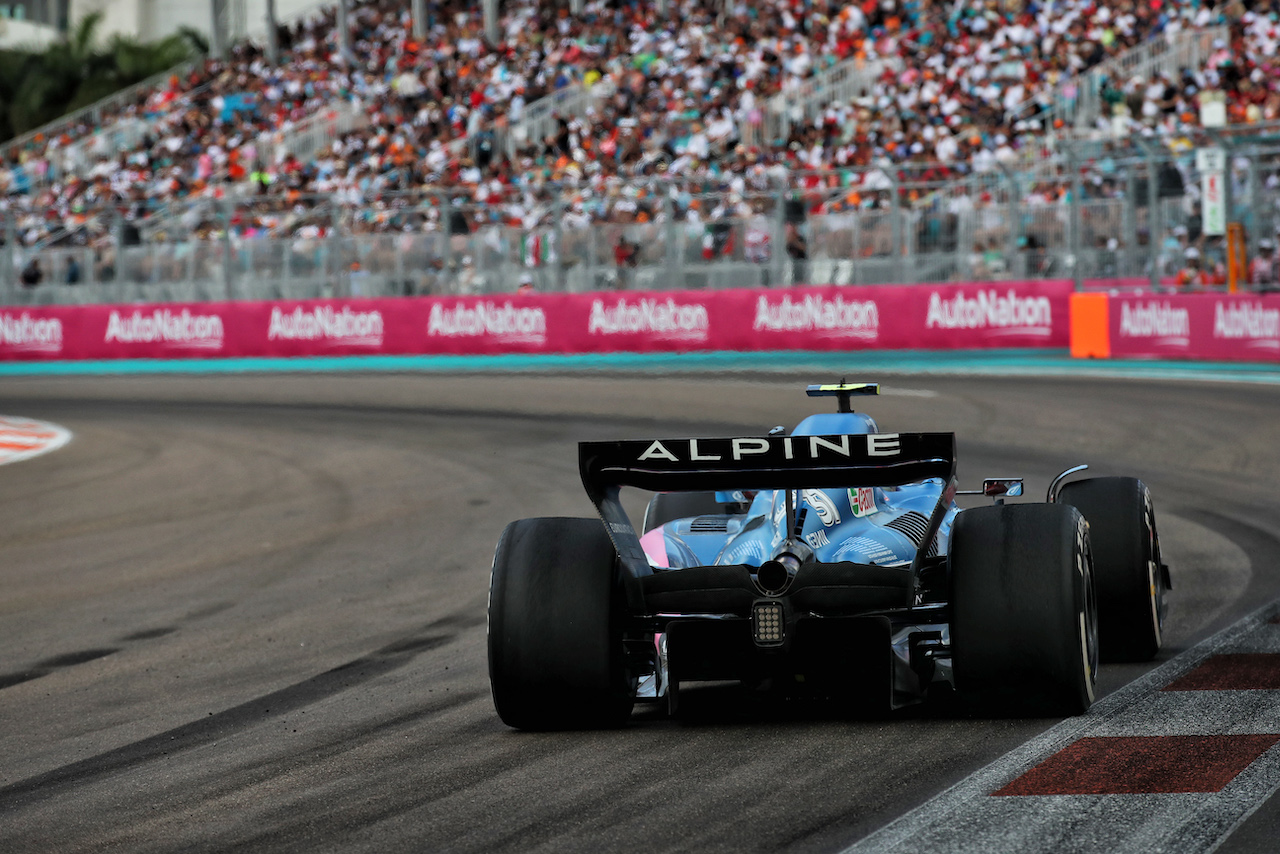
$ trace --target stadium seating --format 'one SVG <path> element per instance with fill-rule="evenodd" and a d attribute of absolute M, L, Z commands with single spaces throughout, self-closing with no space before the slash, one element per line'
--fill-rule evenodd
<path fill-rule="evenodd" d="M 485 42 L 479 3 L 433 3 L 428 37 L 414 40 L 408 0 L 356 2 L 349 17 L 352 57 L 341 56 L 333 8 L 285 27 L 281 65 L 271 68 L 260 45 L 238 44 L 226 62 L 209 60 L 122 105 L 98 127 L 81 123 L 24 141 L 0 172 L 16 242 L 30 250 L 65 244 L 121 248 L 137 241 L 212 236 L 229 227 L 238 237 L 283 236 L 309 225 L 305 217 L 222 221 L 212 203 L 279 196 L 289 208 L 311 195 L 362 205 L 441 189 L 456 202 L 494 206 L 496 218 L 533 224 L 553 213 L 539 202 L 539 188 L 553 186 L 577 201 L 569 216 L 623 223 L 690 214 L 692 200 L 667 189 L 673 176 L 739 195 L 783 183 L 824 191 L 820 211 L 867 210 L 884 199 L 880 177 L 941 182 L 1037 160 L 1054 134 L 1122 131 L 1160 138 L 1198 121 L 1199 93 L 1222 89 L 1233 121 L 1280 120 L 1276 14 L 1268 4 L 1229 20 L 1226 9 L 1188 1 L 1098 3 L 1088 0 L 1012 3 L 995 0 L 868 0 L 859 4 L 800 3 L 796 0 L 637 0 L 624 4 L 588 1 L 580 15 L 531 0 L 512 0 L 503 6 L 499 44 Z M 390 215 L 370 221 L 368 231 L 444 228 L 429 212 L 410 223 Z M 752 212 L 728 206 L 715 215 L 744 221 Z M 1066 191 L 1030 187 L 1052 202 Z M 662 191 L 678 195 L 674 207 L 657 202 Z M 1176 53 L 1197 33 L 1195 54 Z"/>

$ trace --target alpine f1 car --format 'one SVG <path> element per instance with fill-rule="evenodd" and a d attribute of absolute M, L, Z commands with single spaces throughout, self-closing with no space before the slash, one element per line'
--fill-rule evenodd
<path fill-rule="evenodd" d="M 891 710 L 941 693 L 989 704 L 1061 714 L 1083 713 L 1094 700 L 1099 660 L 1148 660 L 1160 649 L 1169 573 L 1161 558 L 1151 494 L 1140 480 L 1123 476 L 1067 480 L 1088 467 L 1079 465 L 1053 477 L 1045 503 L 1005 501 L 1023 494 L 1022 478 L 988 478 L 980 490 L 958 491 L 954 433 L 882 433 L 871 416 L 851 409 L 853 396 L 879 393 L 877 383 L 809 386 L 809 396 L 835 396 L 839 412 L 810 415 L 788 434 L 781 427 L 760 436 L 581 442 L 580 475 L 601 519 L 530 518 L 507 525 L 497 545 L 490 586 L 488 652 L 492 694 L 502 721 L 521 730 L 609 726 L 624 723 L 637 702 L 664 703 L 674 711 L 682 683 L 735 680 L 760 689 L 811 693 Z M 623 486 L 654 492 L 638 532 L 622 507 Z M 961 509 L 956 495 L 990 496 L 992 505 Z"/>

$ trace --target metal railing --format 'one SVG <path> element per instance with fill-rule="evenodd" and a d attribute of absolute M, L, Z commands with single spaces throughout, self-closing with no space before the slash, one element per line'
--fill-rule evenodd
<path fill-rule="evenodd" d="M 616 86 L 612 79 L 602 78 L 589 87 L 579 84 L 573 84 L 559 89 L 529 103 L 524 108 L 520 120 L 509 127 L 505 136 L 505 146 L 509 156 L 524 146 L 538 143 L 556 130 L 559 117 L 574 118 L 586 117 L 589 108 L 596 108 L 614 93 Z"/>
<path fill-rule="evenodd" d="M 844 103 L 874 93 L 879 78 L 886 67 L 894 67 L 898 61 L 879 59 L 868 61 L 854 57 L 820 71 L 805 79 L 795 89 L 778 94 L 769 99 L 764 115 L 763 142 L 767 144 L 787 139 L 793 124 L 799 124 L 816 117 L 830 104 L 838 102 Z"/>
<path fill-rule="evenodd" d="M 110 157 L 136 146 L 155 123 L 141 116 L 124 116 L 119 122 L 112 119 L 159 88 L 175 76 L 183 80 L 205 63 L 206 57 L 200 56 L 154 75 L 28 132 L 0 144 L 0 153 L 15 160 L 33 143 L 53 139 L 67 132 L 87 126 L 93 128 L 91 134 L 64 147 L 47 148 L 21 168 L 29 189 L 39 189 L 64 176 L 82 171 L 100 157 Z M 320 13 L 333 6 L 333 0 L 317 0 L 279 19 L 282 24 Z M 181 94 L 186 101 L 209 88 L 213 81 L 209 80 Z"/>
<path fill-rule="evenodd" d="M 345 134 L 368 126 L 369 119 L 359 101 L 337 100 L 300 121 L 287 130 L 265 131 L 257 137 L 255 148 L 262 164 L 277 163 L 290 153 L 304 162 Z M 186 238 L 192 230 L 192 224 L 218 217 L 216 201 L 210 199 L 197 199 L 182 203 L 170 203 L 156 207 L 140 225 L 143 234 L 152 240 L 161 234 L 167 239 Z M 228 169 L 224 168 L 210 176 L 209 183 L 223 186 L 226 194 L 234 198 L 252 197 L 257 188 L 249 182 L 229 183 Z M 117 223 L 111 223 L 105 227 L 110 228 Z M 60 232 L 54 239 L 62 237 Z"/>
<path fill-rule="evenodd" d="M 155 74 L 137 83 L 116 92 L 21 135 L 0 143 L 0 151 L 10 154 L 21 150 L 38 138 L 49 139 L 59 135 L 68 129 L 87 124 L 96 128 L 102 127 L 104 118 L 117 113 L 151 91 L 160 87 L 173 76 L 184 77 L 204 64 L 206 57 L 200 56 Z M 278 20 L 281 24 L 289 23 L 334 7 L 334 0 L 316 0 L 300 8 L 296 8 Z M 265 23 L 260 26 L 247 28 L 255 32 L 265 32 Z M 194 94 L 209 84 L 205 84 L 186 94 Z"/>
<path fill-rule="evenodd" d="M 1162 33 L 1058 84 L 1047 96 L 1035 96 L 1012 110 L 1012 116 L 1025 119 L 1038 118 L 1050 129 L 1059 118 L 1068 127 L 1079 129 L 1091 127 L 1104 113 L 1103 87 L 1109 82 L 1118 88 L 1137 76 L 1146 82 L 1164 72 L 1177 81 L 1183 68 L 1199 69 L 1207 61 L 1215 41 L 1229 38 L 1228 26 L 1215 26 L 1200 30 L 1180 31 L 1172 36 Z"/>
<path fill-rule="evenodd" d="M 345 134 L 367 127 L 370 118 L 359 100 L 338 99 L 284 130 L 269 131 L 259 136 L 257 142 L 259 154 L 264 163 L 273 163 L 290 153 L 301 160 L 306 160 Z"/>
<path fill-rule="evenodd" d="M 138 143 L 155 122 L 143 116 L 126 116 L 110 121 L 113 111 L 126 109 L 175 74 L 181 77 L 190 73 L 202 60 L 197 60 L 156 75 L 78 111 L 0 145 L 0 151 L 18 164 L 31 190 L 39 189 L 67 175 L 76 174 L 87 168 L 99 157 L 111 157 Z M 88 134 L 72 141 L 69 145 L 44 144 L 69 131 L 86 125 L 94 128 Z M 210 86 L 211 80 L 181 93 L 181 99 L 186 102 Z M 42 149 L 32 157 L 24 158 L 29 146 L 41 142 Z"/>
<path fill-rule="evenodd" d="M 68 145 L 46 151 L 50 167 L 33 181 L 33 186 L 38 188 L 65 175 L 83 175 L 99 160 L 113 157 L 121 152 L 134 148 L 141 143 L 154 123 L 137 117 L 125 117 L 103 127 L 97 127 L 90 134 L 75 141 Z"/>
<path fill-rule="evenodd" d="M 505 205 L 523 203 L 519 192 L 497 204 L 462 203 L 457 191 L 438 190 L 346 201 L 331 197 L 251 196 L 204 203 L 208 209 L 174 207 L 169 219 L 187 224 L 130 246 L 102 237 L 85 246 L 29 251 L 16 246 L 13 220 L 7 220 L 0 270 L 0 304 L 27 304 L 495 293 L 509 291 L 526 275 L 543 291 L 590 291 L 604 289 L 683 289 L 810 284 L 855 285 L 1039 278 L 1124 279 L 1156 285 L 1182 268 L 1186 249 L 1195 246 L 1210 265 L 1224 258 L 1222 238 L 1198 236 L 1201 224 L 1194 151 L 1131 147 L 1129 139 L 1077 145 L 1068 156 L 1033 169 L 983 173 L 944 183 L 905 179 L 884 172 L 792 174 L 786 186 L 740 194 L 720 185 L 695 191 L 678 177 L 635 187 L 626 221 L 589 223 L 575 210 L 580 190 L 544 188 L 519 227 Z M 1216 137 L 1228 150 L 1228 219 L 1244 225 L 1251 251 L 1280 228 L 1280 137 Z M 37 259 L 45 277 L 37 287 L 25 287 L 20 274 Z"/>
<path fill-rule="evenodd" d="M 96 127 L 101 126 L 104 116 L 113 115 L 123 108 L 137 102 L 140 97 L 158 88 L 173 76 L 182 77 L 189 74 L 204 62 L 204 58 L 200 57 L 163 71 L 37 128 L 0 144 L 0 149 L 9 154 L 19 151 L 38 138 L 47 139 L 57 136 L 67 129 L 86 124 Z"/>

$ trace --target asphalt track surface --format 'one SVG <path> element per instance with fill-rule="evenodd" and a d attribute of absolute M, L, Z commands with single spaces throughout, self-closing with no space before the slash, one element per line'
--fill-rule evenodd
<path fill-rule="evenodd" d="M 1191 795 L 991 796 L 981 780 L 1077 723 L 1048 718 L 981 718 L 930 707 L 879 717 L 851 717 L 821 706 L 774 703 L 716 686 L 686 693 L 675 720 L 641 710 L 622 731 L 528 734 L 508 730 L 493 713 L 486 673 L 485 612 L 491 549 L 506 522 L 529 515 L 592 515 L 575 470 L 577 440 L 665 435 L 755 434 L 813 411 L 800 386 L 833 376 L 435 375 L 411 374 L 0 379 L 0 413 L 62 424 L 75 438 L 61 450 L 0 468 L 0 851 L 800 851 L 874 850 L 946 798 L 1012 805 L 983 820 L 1011 824 L 975 835 L 964 814 L 930 831 L 936 850 L 1040 850 L 1065 852 L 1115 849 L 1112 827 L 1198 808 Z M 884 381 L 886 394 L 867 405 L 886 429 L 956 431 L 963 487 L 985 476 L 1026 475 L 1029 496 L 1042 496 L 1052 474 L 1083 461 L 1097 474 L 1137 474 L 1149 483 L 1174 584 L 1164 652 L 1152 665 L 1105 665 L 1101 709 L 1191 666 L 1204 640 L 1266 631 L 1265 608 L 1280 598 L 1279 387 L 1144 379 L 857 376 Z M 1178 851 L 1274 852 L 1280 825 L 1273 785 L 1258 776 L 1227 785 L 1239 818 L 1218 816 L 1221 833 Z M 1180 731 L 1238 712 L 1237 732 L 1280 732 L 1271 710 L 1280 691 L 1200 692 Z M 1169 715 L 1153 714 L 1122 732 L 1168 737 Z M 1028 809 L 1048 828 L 1034 840 L 1016 835 Z M 1278 747 L 1252 767 L 1275 766 Z"/>

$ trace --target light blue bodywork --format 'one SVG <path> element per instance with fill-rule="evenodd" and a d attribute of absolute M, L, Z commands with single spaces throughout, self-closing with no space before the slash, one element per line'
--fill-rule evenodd
<path fill-rule="evenodd" d="M 848 562 L 910 568 L 945 483 L 935 477 L 917 484 L 871 488 L 875 511 L 857 513 L 858 484 L 852 483 L 845 489 L 798 489 L 797 511 L 806 510 L 801 535 L 820 563 Z M 694 566 L 741 564 L 757 567 L 774 556 L 788 535 L 785 490 L 762 490 L 755 493 L 718 493 L 716 498 L 726 504 L 750 502 L 745 513 L 720 516 L 703 516 L 675 520 L 662 527 L 668 564 L 672 569 Z M 799 436 L 879 433 L 875 420 L 863 412 L 814 414 L 804 419 L 790 435 Z M 946 554 L 957 506 L 953 503 L 946 514 L 929 554 Z"/>

